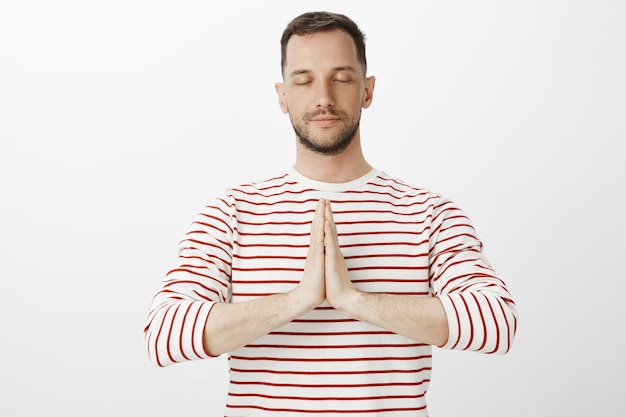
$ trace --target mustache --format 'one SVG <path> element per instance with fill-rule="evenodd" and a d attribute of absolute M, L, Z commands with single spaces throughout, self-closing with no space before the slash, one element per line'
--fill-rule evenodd
<path fill-rule="evenodd" d="M 338 118 L 343 121 L 346 117 L 344 113 L 342 112 L 337 111 L 333 109 L 322 109 L 314 112 L 305 113 L 304 117 L 302 118 L 306 121 L 310 121 L 315 118 L 322 116 L 330 115 L 334 117 Z"/>

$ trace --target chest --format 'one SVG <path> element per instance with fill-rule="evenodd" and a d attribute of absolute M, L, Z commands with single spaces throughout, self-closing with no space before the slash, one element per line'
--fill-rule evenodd
<path fill-rule="evenodd" d="M 333 202 L 333 214 L 337 227 L 339 244 L 351 279 L 361 291 L 421 295 L 429 295 L 429 255 L 430 211 L 414 204 L 395 205 L 367 202 Z M 315 205 L 303 203 L 288 210 L 276 208 L 239 213 L 233 246 L 232 281 L 233 301 L 242 301 L 256 297 L 289 291 L 297 285 L 303 272 L 310 241 L 310 231 Z"/>

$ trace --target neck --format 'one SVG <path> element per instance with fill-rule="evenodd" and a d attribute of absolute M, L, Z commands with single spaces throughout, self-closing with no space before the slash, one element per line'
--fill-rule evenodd
<path fill-rule="evenodd" d="M 332 183 L 342 183 L 351 181 L 359 178 L 368 173 L 372 168 L 365 159 L 362 151 L 359 137 L 357 136 L 344 151 L 336 155 L 325 155 L 314 152 L 306 148 L 297 141 L 296 156 L 296 162 L 294 167 L 300 174 L 317 181 Z"/>

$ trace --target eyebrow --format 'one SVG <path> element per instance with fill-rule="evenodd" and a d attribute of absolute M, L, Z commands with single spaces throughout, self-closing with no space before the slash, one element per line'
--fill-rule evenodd
<path fill-rule="evenodd" d="M 346 71 L 356 73 L 356 69 L 352 66 L 348 65 L 344 66 L 342 66 L 336 67 L 332 69 L 333 72 L 337 72 Z M 305 74 L 312 72 L 311 70 L 305 69 L 298 69 L 300 70 L 295 70 L 290 73 L 289 77 L 292 77 Z"/>

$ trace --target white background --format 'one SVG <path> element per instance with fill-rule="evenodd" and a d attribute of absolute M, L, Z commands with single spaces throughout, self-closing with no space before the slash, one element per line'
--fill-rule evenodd
<path fill-rule="evenodd" d="M 520 310 L 519 330 L 512 351 L 504 357 L 436 350 L 429 402 L 432 416 L 622 416 L 625 362 L 624 253 L 625 249 L 624 144 L 626 137 L 626 6 L 624 1 L 356 1 L 7 1 L 0 5 L 0 408 L 1 416 L 222 415 L 227 375 L 225 358 L 158 368 L 148 361 L 142 333 L 151 298 L 176 255 L 176 245 L 200 207 L 229 186 L 275 174 L 293 163 L 294 139 L 288 119 L 279 110 L 272 85 L 279 80 L 279 37 L 287 22 L 301 12 L 322 9 L 346 13 L 367 33 L 370 73 L 378 79 L 373 106 L 363 113 L 362 130 L 366 156 L 373 165 L 416 185 L 432 189 L 456 200 L 472 218 L 494 267 L 507 282 Z"/>

